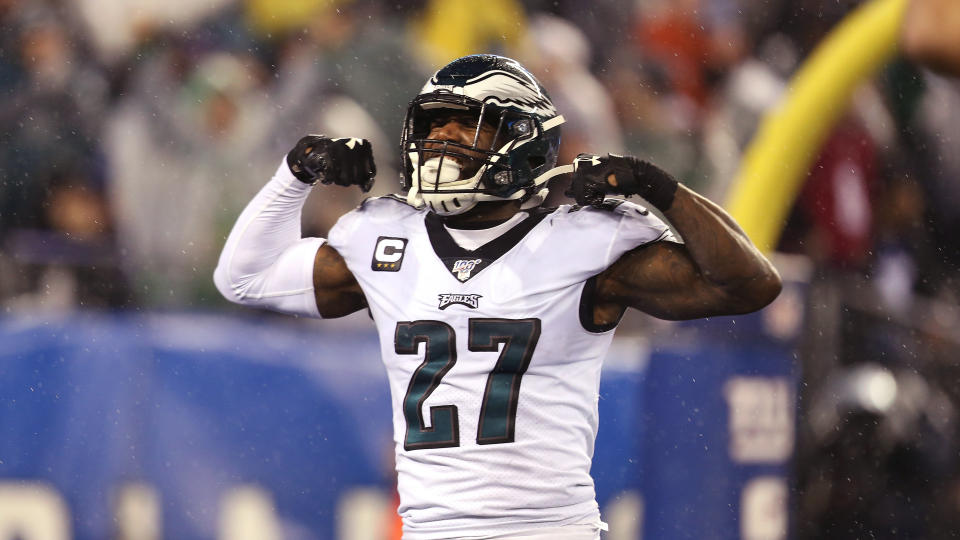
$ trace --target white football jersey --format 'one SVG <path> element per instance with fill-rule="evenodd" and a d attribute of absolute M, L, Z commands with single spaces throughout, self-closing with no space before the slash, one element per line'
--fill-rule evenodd
<path fill-rule="evenodd" d="M 532 209 L 529 216 L 500 237 L 470 252 L 456 244 L 437 216 L 390 197 L 371 199 L 341 218 L 329 234 L 329 243 L 341 254 L 363 290 L 378 331 L 391 389 L 400 508 L 406 540 L 427 540 L 500 535 L 542 527 L 578 523 L 600 523 L 590 468 L 598 422 L 597 406 L 601 365 L 612 339 L 613 327 L 599 328 L 592 324 L 593 277 L 635 246 L 674 238 L 665 224 L 640 206 L 624 202 L 606 209 L 563 206 L 555 210 Z"/>

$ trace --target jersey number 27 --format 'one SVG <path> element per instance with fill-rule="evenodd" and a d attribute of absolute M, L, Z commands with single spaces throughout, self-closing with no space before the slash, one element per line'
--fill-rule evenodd
<path fill-rule="evenodd" d="M 459 419 L 456 405 L 430 406 L 430 428 L 424 422 L 423 403 L 439 385 L 442 379 L 457 362 L 456 336 L 453 328 L 441 321 L 423 320 L 398 323 L 395 335 L 395 350 L 398 355 L 417 355 L 419 343 L 424 343 L 424 359 L 412 376 L 403 401 L 403 411 L 406 422 L 404 450 L 452 447 L 459 446 Z M 500 352 L 496 365 L 488 375 L 478 423 L 477 445 L 514 442 L 515 423 L 521 379 L 528 367 L 540 334 L 540 320 L 535 318 L 525 319 L 503 319 L 473 318 L 469 321 L 467 349 L 474 352 Z"/>

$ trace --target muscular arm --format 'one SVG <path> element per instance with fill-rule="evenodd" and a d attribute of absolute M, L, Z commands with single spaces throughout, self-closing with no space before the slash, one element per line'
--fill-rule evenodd
<path fill-rule="evenodd" d="M 328 244 L 324 244 L 317 251 L 314 261 L 313 274 L 314 294 L 319 314 L 324 318 L 334 318 L 344 316 L 357 311 L 367 306 L 366 300 L 357 281 L 347 267 L 343 258 L 335 249 Z"/>
<path fill-rule="evenodd" d="M 758 251 L 731 217 L 717 205 L 683 186 L 679 186 L 672 204 L 664 214 L 684 240 L 684 245 L 665 242 L 640 247 L 628 252 L 598 276 L 594 317 L 597 324 L 613 323 L 627 307 L 632 307 L 663 319 L 680 320 L 716 315 L 732 315 L 755 311 L 770 303 L 781 291 L 780 277 L 769 261 Z"/>
<path fill-rule="evenodd" d="M 274 176 L 244 209 L 230 233 L 214 274 L 214 283 L 226 299 L 239 304 L 266 308 L 287 313 L 317 317 L 340 317 L 365 307 L 363 294 L 339 253 L 322 239 L 301 237 L 301 212 L 303 204 L 312 188 L 294 178 L 285 164 L 281 164 Z"/>
<path fill-rule="evenodd" d="M 302 137 L 284 159 L 271 179 L 241 213 L 228 238 L 214 274 L 214 282 L 223 296 L 232 302 L 263 307 L 287 313 L 327 318 L 344 316 L 366 307 L 366 302 L 359 285 L 340 254 L 320 238 L 301 238 L 301 214 L 303 205 L 313 186 L 318 183 L 345 186 L 357 185 L 364 193 L 372 187 L 376 170 L 370 144 L 365 139 L 347 138 L 332 139 L 321 135 L 307 135 Z"/>

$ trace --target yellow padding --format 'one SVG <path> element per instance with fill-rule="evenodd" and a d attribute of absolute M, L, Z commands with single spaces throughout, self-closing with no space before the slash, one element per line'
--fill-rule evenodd
<path fill-rule="evenodd" d="M 834 124 L 847 107 L 850 96 L 857 86 L 889 61 L 897 51 L 898 35 L 908 0 L 871 0 L 846 17 L 815 50 L 792 79 L 783 101 L 765 116 L 755 137 L 746 152 L 725 206 L 762 251 L 768 252 L 775 247 L 791 207 L 800 190 L 809 168 Z"/>

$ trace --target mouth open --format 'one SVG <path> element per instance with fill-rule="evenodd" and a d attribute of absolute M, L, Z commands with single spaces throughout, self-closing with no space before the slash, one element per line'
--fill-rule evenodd
<path fill-rule="evenodd" d="M 420 154 L 423 161 L 422 167 L 427 165 L 428 163 L 442 161 L 443 168 L 446 169 L 448 164 L 455 165 L 458 169 L 459 174 L 458 179 L 468 179 L 473 178 L 480 169 L 486 163 L 486 156 L 481 154 L 471 155 L 470 151 L 457 148 L 455 151 L 445 150 L 441 145 L 431 145 L 431 147 L 424 148 Z M 430 179 L 425 170 L 422 178 L 426 179 Z M 444 183 L 443 179 L 440 183 Z"/>

